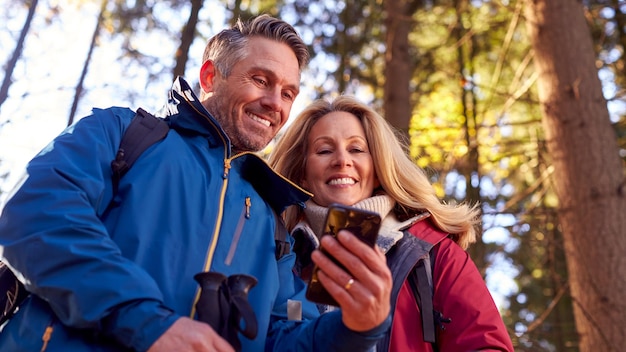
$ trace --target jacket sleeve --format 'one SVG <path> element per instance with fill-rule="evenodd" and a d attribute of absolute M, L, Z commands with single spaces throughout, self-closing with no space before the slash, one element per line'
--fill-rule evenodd
<path fill-rule="evenodd" d="M 373 351 L 377 342 L 391 326 L 391 320 L 390 316 L 379 326 L 369 331 L 363 332 L 355 332 L 350 330 L 343 324 L 340 310 L 333 311 L 320 316 L 317 309 L 316 305 L 305 298 L 306 284 L 293 273 L 295 255 L 293 251 L 279 260 L 280 282 L 280 292 L 271 317 L 270 326 L 266 342 L 266 351 L 349 351 L 353 352 L 364 351 Z M 295 300 L 302 302 L 302 321 L 287 320 L 287 299 Z"/>
<path fill-rule="evenodd" d="M 442 313 L 443 317 L 451 319 L 449 323 L 443 323 L 444 330 L 438 329 L 438 344 L 441 352 L 464 351 L 514 351 L 511 340 L 500 314 L 490 293 L 480 273 L 468 254 L 452 241 L 447 239 L 442 241 L 437 251 L 433 276 L 435 293 L 433 300 L 434 309 Z"/>
<path fill-rule="evenodd" d="M 61 322 L 70 327 L 89 329 L 137 349 L 147 349 L 177 318 L 172 311 L 163 306 L 161 292 L 150 276 L 142 269 L 123 257 L 99 217 L 112 198 L 110 163 L 114 158 L 123 132 L 134 113 L 128 109 L 114 108 L 105 110 L 94 110 L 93 115 L 82 119 L 58 136 L 28 164 L 24 181 L 6 205 L 0 218 L 0 242 L 3 258 L 23 279 L 28 290 L 48 303 Z"/>

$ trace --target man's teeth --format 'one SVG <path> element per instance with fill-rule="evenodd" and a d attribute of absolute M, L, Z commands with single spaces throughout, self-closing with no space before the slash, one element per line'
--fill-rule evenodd
<path fill-rule="evenodd" d="M 340 178 L 336 179 L 333 179 L 329 181 L 329 185 L 346 185 L 346 184 L 350 185 L 355 184 L 355 180 L 351 178 Z"/>
<path fill-rule="evenodd" d="M 253 114 L 249 114 L 250 117 L 254 120 L 263 124 L 268 127 L 271 125 L 270 121 L 263 119 L 262 119 L 257 116 Z"/>

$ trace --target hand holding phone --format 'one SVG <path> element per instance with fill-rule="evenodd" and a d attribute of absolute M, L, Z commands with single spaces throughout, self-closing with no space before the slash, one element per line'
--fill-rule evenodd
<path fill-rule="evenodd" d="M 350 231 L 358 238 L 371 247 L 375 245 L 381 223 L 381 217 L 377 213 L 339 204 L 330 204 L 325 222 L 323 236 L 330 235 L 336 237 L 338 232 L 343 229 Z M 319 269 L 316 264 L 313 270 L 312 276 L 307 289 L 306 296 L 309 300 L 318 303 L 339 306 L 335 300 L 326 290 L 318 279 L 318 274 Z M 345 267 L 335 258 L 333 257 L 321 247 L 321 251 L 327 256 L 336 264 L 347 271 Z"/>

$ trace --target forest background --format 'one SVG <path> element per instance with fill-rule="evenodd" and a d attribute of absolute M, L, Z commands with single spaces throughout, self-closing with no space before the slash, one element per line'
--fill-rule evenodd
<path fill-rule="evenodd" d="M 28 1 L 4 0 L 0 12 L 0 52 L 5 74 L 0 91 L 0 202 L 21 177 L 24 164 L 66 126 L 89 113 L 92 107 L 124 106 L 159 109 L 175 76 L 183 75 L 195 86 L 205 40 L 235 20 L 266 12 L 292 22 L 310 47 L 312 62 L 303 75 L 303 87 L 292 112 L 292 117 L 314 98 L 336 96 L 339 92 L 356 95 L 382 112 L 410 143 L 410 155 L 428 172 L 441 197 L 450 202 L 480 202 L 483 211 L 482 238 L 469 249 L 498 304 L 517 351 L 621 351 L 626 344 L 626 258 L 626 56 L 626 0 L 324 0 L 230 0 L 226 1 L 68 0 Z"/>

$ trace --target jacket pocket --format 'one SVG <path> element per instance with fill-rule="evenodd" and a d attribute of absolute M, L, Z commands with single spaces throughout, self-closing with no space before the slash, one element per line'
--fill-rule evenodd
<path fill-rule="evenodd" d="M 238 219 L 237 225 L 234 232 L 232 242 L 225 260 L 226 266 L 231 264 L 235 254 L 237 246 L 244 228 L 245 221 L 250 218 L 251 201 L 250 197 L 246 197 L 244 201 L 244 205 L 242 209 L 241 213 Z"/>

